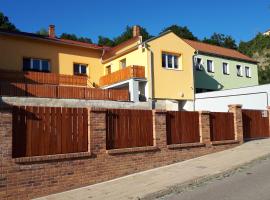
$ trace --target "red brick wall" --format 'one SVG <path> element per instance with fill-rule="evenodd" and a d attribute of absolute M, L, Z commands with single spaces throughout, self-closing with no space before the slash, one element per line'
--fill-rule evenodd
<path fill-rule="evenodd" d="M 90 145 L 88 153 L 82 153 L 31 158 L 12 159 L 12 115 L 10 111 L 6 111 L 0 110 L 0 163 L 0 199 L 29 199 L 84 186 L 108 180 L 129 174 L 149 169 L 200 156 L 233 147 L 238 144 L 232 144 L 213 146 L 212 145 L 192 147 L 182 147 L 168 148 L 166 141 L 166 123 L 165 114 L 161 112 L 154 112 L 154 141 L 155 147 L 147 148 L 134 148 L 124 152 L 123 150 L 113 151 L 106 151 L 106 134 L 105 113 L 101 110 L 92 111 L 90 115 Z"/>

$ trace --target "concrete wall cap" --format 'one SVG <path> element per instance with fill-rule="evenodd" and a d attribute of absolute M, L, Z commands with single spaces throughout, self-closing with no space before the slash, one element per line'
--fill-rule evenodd
<path fill-rule="evenodd" d="M 242 105 L 240 104 L 231 104 L 227 106 L 229 107 L 233 107 L 242 108 Z"/>

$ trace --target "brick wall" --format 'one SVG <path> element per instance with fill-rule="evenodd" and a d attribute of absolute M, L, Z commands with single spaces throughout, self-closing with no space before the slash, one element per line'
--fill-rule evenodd
<path fill-rule="evenodd" d="M 150 147 L 143 147 L 127 149 L 110 150 L 106 150 L 106 115 L 103 109 L 95 109 L 91 111 L 89 119 L 89 152 L 27 158 L 22 158 L 12 159 L 12 113 L 8 110 L 0 110 L 0 173 L 0 199 L 29 199 L 84 186 L 108 180 L 129 174 L 157 167 L 219 151 L 235 146 L 238 143 L 229 143 L 216 145 L 212 145 L 209 139 L 209 127 L 207 130 L 207 122 L 209 124 L 209 117 L 207 112 L 202 112 L 200 117 L 201 131 L 201 143 L 192 145 L 178 145 L 168 146 L 166 140 L 166 117 L 164 112 L 160 111 L 153 112 L 154 126 L 154 146 Z"/>

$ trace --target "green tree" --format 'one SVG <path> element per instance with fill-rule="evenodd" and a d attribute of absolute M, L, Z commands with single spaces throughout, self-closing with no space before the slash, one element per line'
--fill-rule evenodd
<path fill-rule="evenodd" d="M 7 16 L 5 16 L 1 11 L 0 14 L 0 29 L 11 31 L 19 31 L 14 24 L 10 22 Z"/>
<path fill-rule="evenodd" d="M 133 36 L 133 27 L 129 26 L 126 26 L 125 30 L 122 33 L 122 34 L 112 39 L 103 36 L 99 36 L 98 40 L 98 44 L 102 46 L 102 45 L 106 46 L 110 46 L 112 47 L 120 44 L 132 38 Z M 152 37 L 154 36 L 150 35 L 146 29 L 147 28 L 140 27 L 140 32 L 143 41 L 150 39 Z"/>
<path fill-rule="evenodd" d="M 237 49 L 237 46 L 235 41 L 232 37 L 227 35 L 227 36 L 223 34 L 215 33 L 209 38 L 204 38 L 203 41 L 205 43 L 211 44 L 219 46 L 233 49 Z"/>
<path fill-rule="evenodd" d="M 48 30 L 44 28 L 41 28 L 40 30 L 36 32 L 36 34 L 44 36 L 48 36 Z"/>
<path fill-rule="evenodd" d="M 256 52 L 260 54 L 262 54 L 264 50 L 269 49 L 270 49 L 270 36 L 264 35 L 260 33 L 258 33 L 253 39 L 247 42 L 245 42 L 241 41 L 239 45 L 239 51 L 247 55 L 251 56 Z"/>
<path fill-rule="evenodd" d="M 115 46 L 114 41 L 107 37 L 99 36 L 98 39 L 98 45 L 103 46 L 111 46 L 109 47 Z"/>
<path fill-rule="evenodd" d="M 78 37 L 74 34 L 64 33 L 62 33 L 60 37 L 60 38 L 65 39 L 67 39 L 77 41 L 84 42 L 92 44 L 92 40 L 90 38 L 84 37 Z"/>
<path fill-rule="evenodd" d="M 265 84 L 270 83 L 270 66 L 266 67 L 264 68 L 266 69 L 262 69 L 261 67 L 258 68 L 258 72 L 259 84 Z"/>
<path fill-rule="evenodd" d="M 186 26 L 182 26 L 184 27 L 175 24 L 173 25 L 172 25 L 163 29 L 161 32 L 162 33 L 166 31 L 170 30 L 177 35 L 182 38 L 193 40 L 197 40 L 199 39 L 195 36 L 193 34 Z"/>

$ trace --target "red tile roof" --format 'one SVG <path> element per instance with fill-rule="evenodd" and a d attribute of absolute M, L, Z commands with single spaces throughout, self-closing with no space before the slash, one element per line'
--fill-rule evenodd
<path fill-rule="evenodd" d="M 103 60 L 106 60 L 116 55 L 116 52 L 128 46 L 129 45 L 130 45 L 135 42 L 140 40 L 140 36 L 135 36 L 137 37 L 134 37 L 112 48 L 104 48 L 105 50 L 105 52 L 103 56 L 102 57 Z"/>
<path fill-rule="evenodd" d="M 46 36 L 38 35 L 38 34 L 23 32 L 11 31 L 1 30 L 0 28 L 0 34 L 14 35 L 26 37 L 30 37 L 36 39 L 40 39 L 49 41 L 56 42 L 64 44 L 78 46 L 82 47 L 95 49 L 100 50 L 102 50 L 106 47 L 99 46 L 96 44 L 92 44 L 84 42 L 76 41 L 65 39 L 57 38 L 53 38 Z"/>
<path fill-rule="evenodd" d="M 223 56 L 225 57 L 237 59 L 245 61 L 252 62 L 256 63 L 257 61 L 241 53 L 236 50 L 231 49 L 217 46 L 215 45 L 208 44 L 201 42 L 186 39 L 182 39 L 188 44 L 195 49 L 202 52 L 211 54 Z"/>

